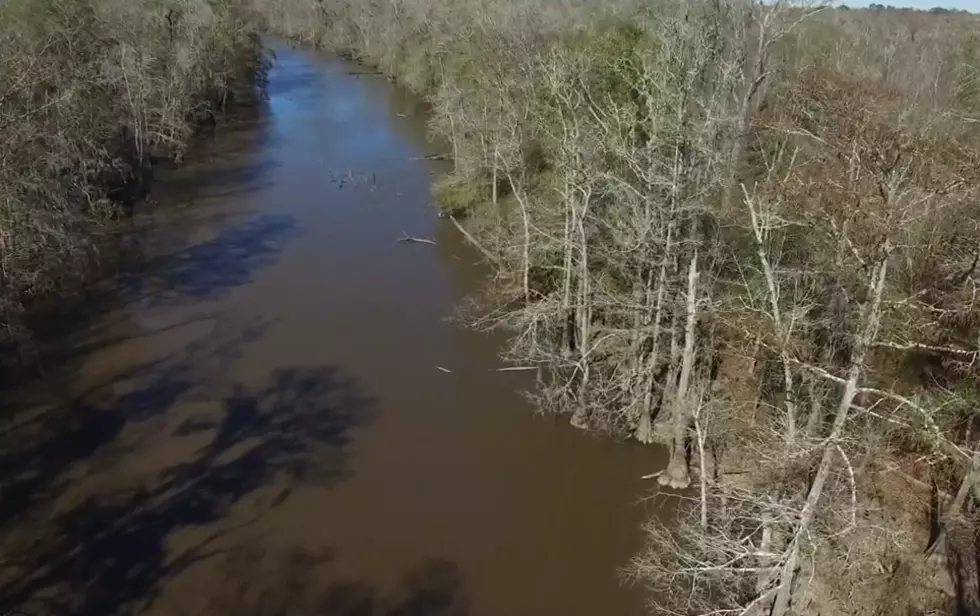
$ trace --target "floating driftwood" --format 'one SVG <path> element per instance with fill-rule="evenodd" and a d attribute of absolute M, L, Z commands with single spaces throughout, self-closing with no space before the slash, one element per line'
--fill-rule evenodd
<path fill-rule="evenodd" d="M 377 180 L 376 173 L 373 172 L 369 175 L 365 173 L 356 174 L 351 170 L 344 171 L 330 170 L 327 173 L 327 181 L 336 184 L 339 190 L 348 185 L 353 187 L 357 187 L 369 184 L 373 192 L 377 187 Z"/>
<path fill-rule="evenodd" d="M 418 157 L 411 158 L 410 160 L 416 161 L 421 160 L 437 161 L 446 160 L 451 160 L 452 158 L 451 154 L 445 153 L 435 154 Z"/>
<path fill-rule="evenodd" d="M 436 243 L 435 241 L 428 239 L 415 237 L 407 235 L 403 230 L 403 236 L 397 240 L 402 243 L 422 243 L 426 244 L 435 245 Z"/>

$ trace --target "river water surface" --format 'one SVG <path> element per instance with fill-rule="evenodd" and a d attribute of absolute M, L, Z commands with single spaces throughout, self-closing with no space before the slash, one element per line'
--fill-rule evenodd
<path fill-rule="evenodd" d="M 227 124 L 154 191 L 155 202 L 137 216 L 150 258 L 118 281 L 117 304 L 65 339 L 70 351 L 64 365 L 15 401 L 23 411 L 2 436 L 0 613 L 49 614 L 436 616 L 634 615 L 642 613 L 642 592 L 621 585 L 616 572 L 640 546 L 640 525 L 652 506 L 639 503 L 648 485 L 639 478 L 663 465 L 656 450 L 598 439 L 535 413 L 519 392 L 530 385 L 525 372 L 498 372 L 500 339 L 463 329 L 448 320 L 459 300 L 478 289 L 487 272 L 453 226 L 439 219 L 428 201 L 430 181 L 445 168 L 423 158 L 441 149 L 428 141 L 419 103 L 391 84 L 334 58 L 279 46 L 264 105 L 254 117 Z M 401 234 L 434 239 L 435 245 L 398 243 Z"/>

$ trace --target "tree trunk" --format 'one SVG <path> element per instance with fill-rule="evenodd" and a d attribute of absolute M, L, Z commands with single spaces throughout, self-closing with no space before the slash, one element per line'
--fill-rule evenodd
<path fill-rule="evenodd" d="M 630 363 L 628 374 L 621 385 L 622 393 L 630 399 L 630 408 L 636 408 L 635 400 L 637 391 L 642 380 L 645 363 L 643 349 L 652 310 L 648 307 L 651 295 L 653 274 L 652 270 L 645 271 L 640 267 L 632 284 L 631 300 L 633 305 L 632 329 L 629 335 L 630 339 L 629 348 L 627 359 Z M 639 413 L 634 411 L 632 419 L 637 420 Z"/>
<path fill-rule="evenodd" d="M 509 182 L 520 207 L 523 229 L 522 264 L 522 285 L 525 304 L 530 305 L 529 271 L 530 265 L 529 260 L 530 242 L 531 238 L 530 231 L 529 214 L 525 196 L 522 192 L 523 182 L 520 182 L 520 190 L 517 182 L 514 182 L 512 174 L 508 176 Z"/>
<path fill-rule="evenodd" d="M 659 361 L 659 349 L 666 282 L 667 265 L 668 261 L 666 255 L 661 264 L 657 284 L 655 308 L 653 320 L 652 348 L 647 358 L 646 367 L 643 383 L 643 398 L 641 410 L 641 418 L 634 435 L 637 440 L 645 444 L 652 443 L 654 439 L 653 420 L 654 411 L 653 402 L 654 381 Z"/>
<path fill-rule="evenodd" d="M 756 240 L 756 251 L 764 275 L 770 307 L 770 316 L 778 339 L 780 360 L 782 365 L 784 385 L 785 430 L 784 434 L 788 451 L 796 441 L 797 406 L 795 400 L 794 383 L 788 349 L 791 328 L 784 321 L 779 302 L 779 289 L 772 264 L 769 259 L 766 248 L 766 229 L 762 225 L 753 199 L 746 193 L 744 199 L 749 212 L 754 235 Z"/>
<path fill-rule="evenodd" d="M 810 409 L 805 428 L 805 436 L 809 439 L 817 438 L 823 423 L 823 397 L 818 390 L 817 381 L 817 375 L 806 375 L 806 383 L 810 406 Z"/>
<path fill-rule="evenodd" d="M 654 436 L 653 425 L 649 409 L 643 407 L 638 422 L 633 434 L 634 438 L 638 441 L 644 444 L 650 444 L 654 442 Z"/>
<path fill-rule="evenodd" d="M 693 409 L 693 422 L 695 430 L 699 465 L 700 495 L 700 523 L 702 531 L 707 531 L 708 523 L 708 477 L 705 450 L 707 435 L 707 426 L 703 420 L 704 384 L 703 382 L 698 385 L 698 393 Z"/>
<path fill-rule="evenodd" d="M 575 348 L 574 313 L 572 305 L 573 259 L 573 247 L 571 239 L 572 230 L 575 224 L 574 209 L 569 207 L 566 201 L 565 213 L 563 278 L 562 295 L 562 316 L 564 320 L 562 331 L 563 338 L 562 343 L 562 353 L 565 358 L 570 358 Z"/>
<path fill-rule="evenodd" d="M 940 528 L 935 538 L 926 549 L 926 554 L 931 558 L 944 554 L 946 542 L 950 527 L 954 525 L 964 506 L 968 495 L 980 482 L 980 450 L 971 458 L 971 464 L 955 496 L 948 509 L 940 518 Z"/>
<path fill-rule="evenodd" d="M 690 478 L 686 452 L 686 444 L 691 415 L 689 411 L 689 392 L 691 376 L 695 361 L 696 349 L 695 344 L 697 313 L 698 269 L 698 253 L 696 248 L 690 260 L 688 278 L 687 301 L 687 314 L 685 332 L 685 341 L 677 390 L 672 406 L 671 455 L 666 471 L 658 478 L 659 484 L 678 489 L 684 489 L 690 486 Z"/>
<path fill-rule="evenodd" d="M 577 311 L 578 335 L 579 367 L 581 371 L 581 380 L 579 384 L 578 405 L 571 421 L 572 425 L 579 428 L 586 428 L 589 411 L 589 392 L 591 339 L 592 313 L 588 239 L 585 227 L 585 218 L 590 196 L 587 190 L 582 199 L 582 211 L 578 217 L 579 267 L 579 294 Z"/>
<path fill-rule="evenodd" d="M 497 164 L 498 156 L 496 140 L 494 142 L 492 162 L 492 176 L 491 180 L 492 184 L 492 203 L 495 207 L 498 202 L 498 168 Z"/>

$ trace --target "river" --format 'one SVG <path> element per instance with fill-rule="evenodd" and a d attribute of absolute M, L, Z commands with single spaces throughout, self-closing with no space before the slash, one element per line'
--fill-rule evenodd
<path fill-rule="evenodd" d="M 552 417 L 537 415 L 520 393 L 532 385 L 527 372 L 499 372 L 501 338 L 464 329 L 450 319 L 458 302 L 478 289 L 488 273 L 454 228 L 429 205 L 429 184 L 445 165 L 423 158 L 443 149 L 427 140 L 423 106 L 391 83 L 335 58 L 277 44 L 266 103 L 252 116 L 219 126 L 214 140 L 202 140 L 184 166 L 163 178 L 136 220 L 148 258 L 114 282 L 114 302 L 64 336 L 65 364 L 16 394 L 17 420 L 3 432 L 0 495 L 0 613 L 112 616 L 118 614 L 276 616 L 510 616 L 635 615 L 643 613 L 643 591 L 622 585 L 616 572 L 642 544 L 641 522 L 652 513 L 642 475 L 663 467 L 660 451 L 585 434 Z M 404 233 L 436 244 L 397 242 Z"/>

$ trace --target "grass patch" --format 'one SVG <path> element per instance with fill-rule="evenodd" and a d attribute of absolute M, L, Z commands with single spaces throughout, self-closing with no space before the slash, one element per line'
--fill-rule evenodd
<path fill-rule="evenodd" d="M 484 180 L 472 176 L 450 175 L 439 180 L 432 185 L 432 196 L 434 201 L 439 208 L 442 216 L 466 217 L 476 208 L 491 201 L 491 188 Z"/>

